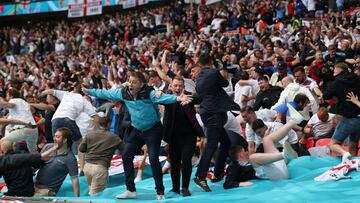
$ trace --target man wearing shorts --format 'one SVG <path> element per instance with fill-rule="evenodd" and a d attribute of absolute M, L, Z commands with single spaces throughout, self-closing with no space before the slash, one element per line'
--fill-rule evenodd
<path fill-rule="evenodd" d="M 355 74 L 348 71 L 349 67 L 346 63 L 339 63 L 334 66 L 334 73 L 335 79 L 328 87 L 324 93 L 323 98 L 324 100 L 331 99 L 334 97 L 338 100 L 334 108 L 334 113 L 342 117 L 341 121 L 338 123 L 329 146 L 332 151 L 341 154 L 343 162 L 347 161 L 352 156 L 356 156 L 358 151 L 358 144 L 360 128 L 360 108 L 347 99 L 346 95 L 350 92 L 359 97 L 360 93 L 360 85 L 356 85 L 360 83 L 360 78 Z M 341 145 L 349 136 L 350 141 L 349 144 L 349 152 L 344 150 Z"/>
<path fill-rule="evenodd" d="M 30 105 L 24 100 L 20 98 L 20 92 L 13 88 L 9 89 L 6 95 L 7 102 L 3 101 L 0 102 L 0 106 L 8 107 L 9 113 L 8 119 L 14 119 L 18 120 L 35 125 L 36 123 L 34 119 L 30 110 Z M 16 143 L 23 140 L 26 140 L 28 150 L 31 152 L 35 152 L 37 149 L 38 130 L 24 126 L 24 125 L 13 124 L 7 126 L 5 130 L 5 137 L 3 138 L 11 142 Z"/>

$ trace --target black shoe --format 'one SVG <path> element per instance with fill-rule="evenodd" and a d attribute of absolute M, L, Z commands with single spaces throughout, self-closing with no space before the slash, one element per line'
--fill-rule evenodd
<path fill-rule="evenodd" d="M 172 192 L 175 193 L 180 194 L 180 190 L 178 189 L 172 189 L 168 192 Z"/>
<path fill-rule="evenodd" d="M 208 185 L 206 180 L 205 179 L 201 179 L 197 177 L 193 179 L 195 183 L 201 187 L 205 192 L 211 192 L 211 190 Z"/>
<path fill-rule="evenodd" d="M 191 194 L 188 188 L 182 188 L 182 193 L 183 197 L 191 196 Z"/>
<path fill-rule="evenodd" d="M 215 177 L 211 179 L 211 182 L 214 183 L 220 182 L 223 178 L 219 178 L 215 176 L 213 176 Z"/>
<path fill-rule="evenodd" d="M 81 170 L 79 176 L 84 176 L 84 172 L 82 171 Z"/>

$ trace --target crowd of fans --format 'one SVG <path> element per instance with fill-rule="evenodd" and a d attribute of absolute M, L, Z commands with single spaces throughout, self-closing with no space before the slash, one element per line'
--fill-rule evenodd
<path fill-rule="evenodd" d="M 212 182 L 221 181 L 225 177 L 224 166 L 228 154 L 232 161 L 228 167 L 224 188 L 252 185 L 246 181 L 254 178 L 269 179 L 288 179 L 286 164 L 277 161 L 289 161 L 295 157 L 292 148 L 300 155 L 308 155 L 308 149 L 315 146 L 317 141 L 326 138 L 331 138 L 329 145 L 331 150 L 342 155 L 344 161 L 357 154 L 360 123 L 359 87 L 360 65 L 360 10 L 356 10 L 360 3 L 355 0 L 290 0 L 286 1 L 228 0 L 212 5 L 185 4 L 181 1 L 157 8 L 137 10 L 127 14 L 104 15 L 91 20 L 45 22 L 0 28 L 0 80 L 2 137 L 0 144 L 3 155 L 0 166 L 26 162 L 39 169 L 35 180 L 30 165 L 18 170 L 0 170 L 8 187 L 7 196 L 55 196 L 66 176 L 70 173 L 75 196 L 80 194 L 78 174 L 87 176 L 90 196 L 105 190 L 112 154 L 122 152 L 124 162 L 127 191 L 117 198 L 136 198 L 133 164 L 134 155 L 146 152 L 149 157 L 159 200 L 164 198 L 161 167 L 158 158 L 159 154 L 169 156 L 162 172 L 170 168 L 173 182 L 172 192 L 181 193 L 185 196 L 192 195 L 188 189 L 192 166 L 200 165 L 194 181 L 206 191 L 211 191 L 204 178 L 212 161 L 215 167 Z M 211 117 L 205 102 L 210 102 L 224 114 Z M 40 151 L 41 155 L 30 158 L 17 154 L 24 151 Z M 221 106 L 225 97 L 230 99 L 237 107 L 227 108 Z M 211 118 L 218 119 L 227 134 L 225 139 L 217 123 L 210 123 Z M 226 93 L 213 96 L 207 92 L 218 87 Z M 258 171 L 259 166 L 273 162 L 277 164 Z M 216 70 L 221 79 L 209 72 L 208 68 Z M 78 154 L 80 162 L 79 172 L 74 154 Z M 211 160 L 218 146 L 221 142 L 215 161 Z M 340 145 L 348 142 L 349 153 Z M 218 80 L 217 86 L 203 87 Z M 271 160 L 264 161 L 262 155 L 268 154 Z M 276 174 L 271 174 L 278 166 L 282 169 Z M 219 134 L 215 141 L 208 136 L 216 136 L 214 132 Z M 180 170 L 183 176 L 180 188 Z"/>

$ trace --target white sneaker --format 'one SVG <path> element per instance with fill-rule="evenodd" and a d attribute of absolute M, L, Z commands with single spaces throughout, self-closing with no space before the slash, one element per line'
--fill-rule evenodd
<path fill-rule="evenodd" d="M 128 190 L 125 191 L 125 192 L 121 194 L 116 196 L 117 199 L 131 199 L 136 198 L 137 194 L 136 196 L 136 191 L 132 192 Z"/>
<path fill-rule="evenodd" d="M 137 176 L 134 181 L 134 183 L 140 182 L 142 179 L 142 177 L 141 176 Z"/>
<path fill-rule="evenodd" d="M 300 124 L 304 119 L 302 115 L 292 106 L 288 103 L 287 102 L 288 112 L 291 119 L 292 120 L 297 124 Z"/>
<path fill-rule="evenodd" d="M 285 141 L 283 145 L 283 155 L 287 163 L 288 163 L 293 160 L 297 158 L 298 158 L 298 154 L 296 152 L 291 146 L 289 143 L 290 142 Z"/>
<path fill-rule="evenodd" d="M 342 157 L 342 163 L 349 161 L 351 157 L 351 154 L 348 152 L 347 152 L 343 154 Z"/>
<path fill-rule="evenodd" d="M 157 195 L 157 200 L 165 200 L 165 196 L 163 195 Z"/>

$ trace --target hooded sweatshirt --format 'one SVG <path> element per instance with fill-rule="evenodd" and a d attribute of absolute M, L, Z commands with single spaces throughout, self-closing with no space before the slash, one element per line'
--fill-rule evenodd
<path fill-rule="evenodd" d="M 324 92 L 323 97 L 326 100 L 334 98 L 332 97 L 337 97 L 338 101 L 335 105 L 333 109 L 335 114 L 338 114 L 343 116 L 347 118 L 352 118 L 356 117 L 360 115 L 360 108 L 351 102 L 346 100 L 346 95 L 351 91 L 356 95 L 360 96 L 360 81 L 359 76 L 353 73 L 351 73 L 347 71 L 343 71 L 342 73 L 338 74 L 335 78 L 335 79 L 328 87 Z"/>

